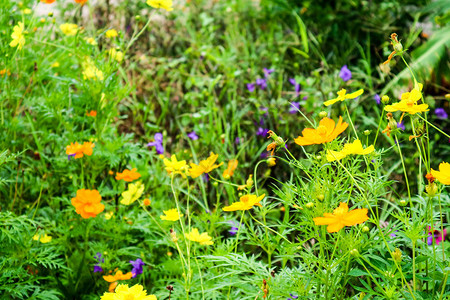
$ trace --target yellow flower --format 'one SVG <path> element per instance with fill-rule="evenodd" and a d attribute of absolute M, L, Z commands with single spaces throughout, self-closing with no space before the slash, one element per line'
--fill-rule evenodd
<path fill-rule="evenodd" d="M 173 9 L 172 4 L 173 6 L 172 0 L 147 0 L 147 5 L 148 5 L 155 8 L 162 8 L 168 11 L 172 11 Z"/>
<path fill-rule="evenodd" d="M 96 40 L 92 37 L 88 37 L 90 38 L 86 38 L 86 42 L 89 44 L 94 46 L 98 44 L 97 43 Z"/>
<path fill-rule="evenodd" d="M 66 23 L 60 25 L 60 29 L 63 33 L 64 34 L 68 36 L 72 36 L 76 35 L 78 30 L 78 26 L 76 24 Z"/>
<path fill-rule="evenodd" d="M 318 217 L 313 219 L 315 225 L 328 225 L 327 229 L 328 233 L 337 232 L 346 226 L 351 226 L 362 223 L 368 220 L 370 218 L 367 216 L 368 210 L 366 209 L 355 209 L 349 212 L 348 211 L 348 205 L 341 202 L 339 207 L 334 210 L 333 213 L 324 213 L 324 217 Z"/>
<path fill-rule="evenodd" d="M 202 233 L 200 234 L 197 228 L 193 228 L 190 233 L 185 233 L 185 237 L 191 241 L 197 242 L 201 244 L 202 245 L 211 245 L 213 244 L 212 237 L 209 236 L 207 232 Z"/>
<path fill-rule="evenodd" d="M 431 173 L 433 177 L 434 177 L 441 183 L 445 185 L 450 185 L 450 164 L 446 162 L 442 162 L 439 166 L 439 171 L 438 171 L 431 169 Z"/>
<path fill-rule="evenodd" d="M 56 68 L 60 66 L 59 62 L 54 62 L 51 66 L 52 68 Z"/>
<path fill-rule="evenodd" d="M 113 48 L 109 50 L 108 53 L 112 59 L 117 60 L 115 61 L 120 62 L 122 61 L 124 56 L 123 52 L 119 51 L 117 51 L 117 50 Z"/>
<path fill-rule="evenodd" d="M 23 13 L 27 15 L 32 13 L 32 10 L 28 8 L 25 8 L 23 11 Z"/>
<path fill-rule="evenodd" d="M 410 114 L 415 114 L 419 112 L 423 112 L 428 111 L 428 104 L 417 104 L 417 101 L 421 99 L 422 97 L 421 91 L 423 86 L 422 84 L 416 82 L 414 89 L 410 92 L 403 93 L 401 97 L 401 101 L 385 107 L 385 111 L 392 112 L 398 111 L 407 112 Z"/>
<path fill-rule="evenodd" d="M 159 217 L 163 220 L 170 221 L 177 221 L 182 217 L 185 215 L 181 214 L 180 214 L 176 208 L 162 212 L 166 215 L 162 215 Z"/>
<path fill-rule="evenodd" d="M 128 190 L 122 193 L 122 195 L 123 199 L 119 202 L 125 205 L 129 205 L 136 201 L 136 200 L 140 198 L 144 191 L 145 187 L 140 180 L 138 182 L 130 184 L 129 183 Z"/>
<path fill-rule="evenodd" d="M 340 151 L 327 150 L 327 160 L 330 162 L 337 160 L 339 160 L 347 156 L 348 155 L 365 155 L 370 153 L 374 151 L 374 146 L 372 145 L 364 149 L 360 140 L 356 140 L 352 143 L 348 143 L 344 145 L 343 149 Z"/>
<path fill-rule="evenodd" d="M 259 203 L 265 196 L 265 194 L 264 194 L 259 197 L 255 195 L 245 195 L 241 197 L 240 196 L 240 201 L 234 203 L 229 206 L 226 206 L 222 209 L 225 211 L 250 210 L 254 205 L 261 207 L 263 206 Z"/>
<path fill-rule="evenodd" d="M 82 73 L 85 80 L 87 79 L 92 80 L 103 80 L 104 78 L 102 71 L 97 68 L 96 67 L 91 61 L 88 61 L 84 63 L 83 66 L 84 71 Z"/>
<path fill-rule="evenodd" d="M 339 135 L 348 127 L 348 123 L 342 121 L 344 120 L 340 116 L 337 125 L 336 125 L 334 120 L 325 117 L 319 122 L 319 126 L 315 129 L 311 128 L 305 128 L 302 132 L 303 136 L 299 136 L 294 139 L 295 143 L 301 146 L 316 144 L 321 144 L 330 142 L 334 140 Z"/>
<path fill-rule="evenodd" d="M 119 284 L 115 290 L 114 293 L 106 292 L 102 295 L 100 300 L 153 300 L 157 300 L 156 295 L 147 295 L 147 293 L 144 289 L 142 285 L 136 284 L 130 288 L 127 284 Z"/>
<path fill-rule="evenodd" d="M 51 242 L 52 238 L 53 237 L 48 235 L 46 234 L 45 234 L 42 236 L 39 235 L 37 234 L 33 236 L 33 240 L 39 241 L 38 240 L 42 243 L 47 243 Z"/>
<path fill-rule="evenodd" d="M 333 104 L 339 101 L 343 101 L 347 99 L 354 99 L 360 96 L 364 91 L 365 90 L 361 89 L 353 93 L 347 94 L 346 93 L 346 89 L 341 89 L 338 93 L 337 91 L 338 96 L 337 98 L 329 100 L 325 102 L 324 103 L 325 106 L 328 106 Z"/>
<path fill-rule="evenodd" d="M 13 47 L 18 47 L 18 50 L 21 50 L 25 43 L 24 28 L 24 23 L 20 22 L 17 23 L 19 24 L 13 27 L 13 32 L 11 35 L 12 41 L 10 42 L 10 46 Z"/>
<path fill-rule="evenodd" d="M 170 174 L 181 174 L 185 179 L 185 173 L 187 169 L 188 168 L 185 160 L 179 161 L 177 160 L 176 155 L 172 155 L 171 158 L 171 160 L 169 160 L 165 158 L 163 162 L 166 167 L 166 171 Z"/>
<path fill-rule="evenodd" d="M 105 34 L 106 37 L 109 38 L 113 38 L 118 36 L 118 32 L 114 29 L 109 29 L 111 30 L 107 30 Z"/>
<path fill-rule="evenodd" d="M 114 213 L 113 211 L 109 211 L 111 212 L 106 212 L 104 216 L 105 219 L 108 220 L 109 220 L 113 217 Z"/>
<path fill-rule="evenodd" d="M 193 163 L 190 164 L 191 168 L 189 170 L 189 174 L 192 178 L 196 178 L 203 174 L 204 173 L 208 173 L 212 171 L 214 169 L 220 167 L 223 163 L 217 164 L 213 164 L 217 161 L 218 155 L 211 152 L 210 156 L 205 160 L 199 161 L 201 162 L 197 165 Z"/>

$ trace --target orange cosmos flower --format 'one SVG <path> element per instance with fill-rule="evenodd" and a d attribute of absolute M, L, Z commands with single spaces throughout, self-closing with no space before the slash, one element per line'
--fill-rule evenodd
<path fill-rule="evenodd" d="M 197 165 L 193 163 L 190 163 L 191 168 L 189 170 L 189 174 L 192 178 L 196 178 L 203 174 L 204 173 L 208 173 L 217 168 L 221 166 L 224 163 L 216 164 L 215 163 L 218 157 L 218 154 L 214 154 L 212 151 L 210 155 L 206 160 L 199 161 L 201 162 Z"/>
<path fill-rule="evenodd" d="M 96 190 L 81 189 L 77 191 L 76 197 L 71 199 L 71 203 L 76 209 L 76 213 L 80 214 L 85 219 L 92 217 L 96 217 L 96 215 L 100 213 L 104 210 L 105 206 L 101 202 L 101 197 L 100 193 Z"/>
<path fill-rule="evenodd" d="M 245 195 L 241 197 L 239 202 L 236 202 L 229 206 L 224 207 L 222 210 L 227 211 L 248 210 L 252 208 L 253 208 L 254 205 L 261 207 L 263 206 L 259 203 L 265 196 L 265 194 L 262 195 L 258 197 L 255 195 Z"/>
<path fill-rule="evenodd" d="M 349 212 L 348 211 L 348 205 L 341 202 L 339 207 L 334 210 L 333 213 L 324 213 L 324 217 L 317 217 L 313 219 L 315 225 L 328 225 L 327 229 L 328 233 L 337 232 L 346 226 L 351 226 L 362 223 L 368 220 L 370 218 L 367 216 L 368 210 L 366 209 L 355 209 Z"/>
<path fill-rule="evenodd" d="M 74 157 L 75 159 L 83 157 L 84 155 L 91 156 L 93 152 L 93 148 L 95 147 L 95 144 L 91 142 L 84 142 L 82 145 L 77 142 L 74 143 L 72 143 L 66 147 L 66 153 L 69 157 Z"/>
<path fill-rule="evenodd" d="M 222 176 L 226 179 L 229 179 L 232 175 L 233 177 L 234 172 L 236 169 L 238 165 L 238 160 L 234 159 L 233 159 L 228 162 L 228 164 L 227 169 L 223 172 Z"/>
<path fill-rule="evenodd" d="M 127 280 L 131 279 L 133 275 L 132 272 L 129 272 L 125 274 L 123 274 L 123 272 L 119 270 L 119 271 L 116 272 L 115 275 L 109 275 L 103 276 L 103 279 L 108 282 L 111 283 L 109 287 L 109 292 L 114 292 L 114 290 L 118 284 L 118 281 L 121 280 Z"/>
<path fill-rule="evenodd" d="M 90 117 L 96 117 L 97 113 L 95 110 L 92 110 L 86 113 L 86 115 Z"/>
<path fill-rule="evenodd" d="M 336 137 L 340 134 L 348 127 L 348 123 L 342 121 L 342 117 L 339 117 L 338 123 L 335 128 L 335 121 L 326 117 L 320 121 L 319 126 L 315 129 L 307 128 L 302 131 L 302 135 L 294 139 L 295 143 L 301 146 L 316 144 L 321 144 L 333 141 Z"/>
<path fill-rule="evenodd" d="M 121 173 L 116 173 L 116 180 L 123 180 L 127 182 L 130 182 L 135 180 L 141 177 L 141 174 L 137 172 L 137 168 L 134 168 L 130 170 L 126 169 Z"/>
<path fill-rule="evenodd" d="M 74 0 L 75 2 L 80 4 L 83 5 L 89 0 Z"/>
<path fill-rule="evenodd" d="M 50 4 L 56 1 L 57 0 L 42 0 L 40 1 L 46 4 Z"/>

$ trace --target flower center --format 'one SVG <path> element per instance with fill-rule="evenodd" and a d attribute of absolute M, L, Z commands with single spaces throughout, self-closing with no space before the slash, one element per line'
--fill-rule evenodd
<path fill-rule="evenodd" d="M 414 106 L 415 102 L 412 100 L 407 100 L 406 102 L 407 106 L 411 107 Z"/>
<path fill-rule="evenodd" d="M 324 125 L 320 125 L 317 129 L 317 131 L 319 135 L 324 136 L 327 134 L 327 129 Z"/>

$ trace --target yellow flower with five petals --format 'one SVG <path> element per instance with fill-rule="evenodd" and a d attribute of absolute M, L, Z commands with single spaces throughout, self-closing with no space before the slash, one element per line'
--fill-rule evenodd
<path fill-rule="evenodd" d="M 119 202 L 125 205 L 130 205 L 141 197 L 143 193 L 145 188 L 144 183 L 143 185 L 141 181 L 137 181 L 139 182 L 129 184 L 128 189 L 128 190 L 122 193 L 122 200 Z"/>
<path fill-rule="evenodd" d="M 159 217 L 163 220 L 170 221 L 178 221 L 181 217 L 185 216 L 182 214 L 181 215 L 175 207 L 174 209 L 170 209 L 166 211 L 163 211 L 164 215 L 162 215 Z"/>
<path fill-rule="evenodd" d="M 185 237 L 190 240 L 196 242 L 200 243 L 200 245 L 211 245 L 213 244 L 212 237 L 209 236 L 207 232 L 202 233 L 200 234 L 198 229 L 197 228 L 193 228 L 189 233 L 185 233 Z"/>
<path fill-rule="evenodd" d="M 442 162 L 439 166 L 439 171 L 438 171 L 431 169 L 431 173 L 433 177 L 434 177 L 441 183 L 445 185 L 450 185 L 450 163 L 444 162 Z"/>
<path fill-rule="evenodd" d="M 226 206 L 222 209 L 225 211 L 250 210 L 249 209 L 253 208 L 254 205 L 261 207 L 263 206 L 259 203 L 265 196 L 265 194 L 264 194 L 260 196 L 259 197 L 255 195 L 245 195 L 241 197 L 240 196 L 240 201 L 234 203 L 229 206 Z"/>
<path fill-rule="evenodd" d="M 421 91 L 423 86 L 421 83 L 416 82 L 414 89 L 409 92 L 403 93 L 401 97 L 401 101 L 385 107 L 385 111 L 392 112 L 399 111 L 406 112 L 410 114 L 415 114 L 419 112 L 423 112 L 428 111 L 428 104 L 417 104 L 417 101 L 421 99 L 422 95 Z"/>
<path fill-rule="evenodd" d="M 10 42 L 10 46 L 12 47 L 16 47 L 17 45 L 18 50 L 21 50 L 25 43 L 24 28 L 24 23 L 19 21 L 17 26 L 16 24 L 13 28 L 13 32 L 11 35 L 12 41 Z"/>
<path fill-rule="evenodd" d="M 327 160 L 330 162 L 334 161 L 339 160 L 349 155 L 365 155 L 371 153 L 375 150 L 373 145 L 370 146 L 365 149 L 363 147 L 361 141 L 358 139 L 353 142 L 354 143 L 346 143 L 341 151 L 337 151 L 329 150 L 327 152 Z"/>
<path fill-rule="evenodd" d="M 355 92 L 348 94 L 346 94 L 347 90 L 345 89 L 341 89 L 341 90 L 337 92 L 338 97 L 334 99 L 329 100 L 325 102 L 324 103 L 325 106 L 328 106 L 333 104 L 339 101 L 343 101 L 349 99 L 354 99 L 358 97 L 363 94 L 364 90 L 362 89 L 359 90 Z"/>
<path fill-rule="evenodd" d="M 176 155 L 172 155 L 170 160 L 165 158 L 163 162 L 166 167 L 166 171 L 170 174 L 181 174 L 184 179 L 186 176 L 185 174 L 188 168 L 187 164 L 185 160 L 178 161 Z"/>
<path fill-rule="evenodd" d="M 218 154 L 214 154 L 212 151 L 210 155 L 206 160 L 199 161 L 201 162 L 197 165 L 193 163 L 190 164 L 191 168 L 189 170 L 189 174 L 192 178 L 196 178 L 205 173 L 208 173 L 217 168 L 221 166 L 224 163 L 216 164 L 215 163 L 218 157 Z"/>

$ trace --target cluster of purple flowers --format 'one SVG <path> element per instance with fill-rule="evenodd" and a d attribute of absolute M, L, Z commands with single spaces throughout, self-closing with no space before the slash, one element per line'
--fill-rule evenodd
<path fill-rule="evenodd" d="M 261 90 L 265 90 L 267 87 L 267 80 L 270 75 L 270 74 L 274 72 L 274 69 L 271 69 L 263 68 L 264 78 L 257 78 L 255 82 L 253 83 L 248 83 L 246 84 L 248 92 L 254 92 L 257 85 Z"/>
<path fill-rule="evenodd" d="M 448 118 L 448 114 L 446 112 L 444 108 L 436 108 L 434 112 L 437 117 L 437 118 L 442 119 L 446 119 Z"/>
<path fill-rule="evenodd" d="M 103 268 L 99 265 L 103 263 L 104 263 L 104 258 L 102 258 L 102 254 L 99 252 L 98 251 L 94 257 L 97 261 L 97 262 L 94 266 L 94 273 L 97 272 L 102 272 L 103 270 Z"/>
<path fill-rule="evenodd" d="M 344 65 L 341 69 L 339 75 L 340 78 L 345 82 L 351 79 L 352 78 L 352 74 L 350 70 L 348 69 L 347 65 Z"/>
<path fill-rule="evenodd" d="M 146 145 L 149 147 L 155 147 L 157 154 L 163 154 L 164 152 L 164 148 L 162 144 L 163 142 L 163 137 L 162 133 L 156 133 L 154 136 L 154 142 L 151 142 Z"/>
<path fill-rule="evenodd" d="M 130 260 L 129 263 L 132 264 L 133 268 L 131 271 L 132 275 L 133 273 L 132 277 L 135 278 L 138 274 L 142 274 L 143 272 L 143 266 L 146 264 L 139 258 L 134 261 Z"/>

